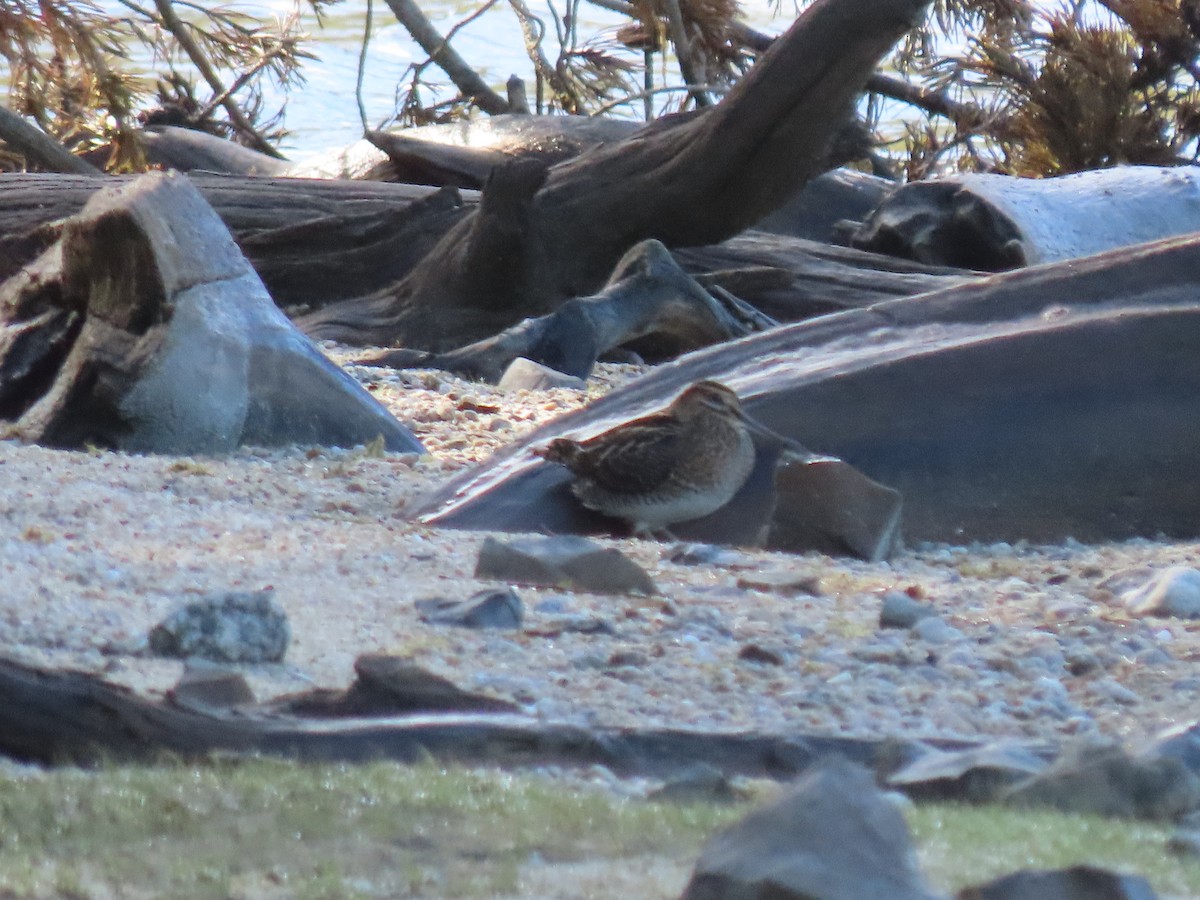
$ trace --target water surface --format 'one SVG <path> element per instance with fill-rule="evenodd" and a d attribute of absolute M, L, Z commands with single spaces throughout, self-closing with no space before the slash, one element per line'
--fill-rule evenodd
<path fill-rule="evenodd" d="M 280 149 L 297 159 L 317 150 L 350 142 L 362 134 L 355 96 L 358 61 L 367 11 L 367 0 L 347 0 L 329 9 L 319 22 L 306 5 L 303 23 L 314 39 L 308 48 L 320 58 L 305 64 L 306 84 L 290 91 L 285 123 L 291 134 Z M 404 74 L 408 66 L 426 58 L 382 0 L 375 0 L 371 41 L 365 71 L 363 97 L 369 124 L 373 127 L 390 116 L 395 108 L 398 90 L 405 90 Z M 452 45 L 502 95 L 505 82 L 513 73 L 525 79 L 532 96 L 533 67 L 525 53 L 519 23 L 506 2 L 498 3 L 455 35 Z M 743 4 L 744 19 L 754 27 L 777 34 L 795 19 L 791 3 L 784 0 L 778 15 L 769 0 L 752 0 Z M 628 21 L 616 14 L 584 2 L 580 4 L 580 42 L 595 34 L 600 41 L 611 40 L 616 27 Z M 443 35 L 480 5 L 460 0 L 422 0 L 422 8 Z M 292 0 L 278 0 L 254 5 L 267 14 L 287 15 L 292 9 Z M 554 31 L 546 3 L 529 2 L 530 7 Z M 438 68 L 430 67 L 425 78 L 445 84 L 448 80 Z M 546 37 L 546 54 L 553 60 L 558 44 L 552 33 Z M 678 73 L 671 72 L 670 82 L 679 83 Z M 563 9 L 562 0 L 555 0 L 556 9 Z"/>

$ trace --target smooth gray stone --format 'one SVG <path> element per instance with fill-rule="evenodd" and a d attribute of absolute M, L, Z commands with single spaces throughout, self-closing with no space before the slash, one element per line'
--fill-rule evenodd
<path fill-rule="evenodd" d="M 778 800 L 755 811 L 705 844 L 681 900 L 910 900 L 929 900 L 934 896 L 919 873 L 906 824 L 900 811 L 879 792 L 867 771 L 840 758 L 830 758 L 812 765 Z"/>
<path fill-rule="evenodd" d="M 524 606 L 518 595 L 510 589 L 485 589 L 462 601 L 456 601 L 445 598 L 432 598 L 417 600 L 416 605 L 422 620 L 434 624 L 453 625 L 476 629 L 516 629 L 521 627 L 524 617 Z"/>
<path fill-rule="evenodd" d="M 465 691 L 450 681 L 427 670 L 405 658 L 381 654 L 359 656 L 355 663 L 356 680 L 344 691 L 315 690 L 306 694 L 292 695 L 273 705 L 274 709 L 291 715 L 321 718 L 330 717 L 382 717 L 432 713 L 462 712 L 487 713 L 518 711 L 518 707 L 511 702 Z"/>
<path fill-rule="evenodd" d="M 964 635 L 962 631 L 953 627 L 937 616 L 922 617 L 911 627 L 910 632 L 913 637 L 931 644 L 943 644 L 962 639 Z"/>
<path fill-rule="evenodd" d="M 945 751 L 927 749 L 887 778 L 886 784 L 901 790 L 907 795 L 919 800 L 957 800 L 971 802 L 993 802 L 1012 786 L 1046 770 L 1049 764 L 1042 749 L 1002 742 L 968 750 Z"/>
<path fill-rule="evenodd" d="M 241 673 L 221 666 L 206 662 L 196 663 L 196 657 L 185 665 L 184 671 L 176 685 L 168 692 L 168 699 L 177 706 L 200 711 L 226 710 L 236 706 L 252 704 L 256 701 L 255 695 Z"/>
<path fill-rule="evenodd" d="M 1142 583 L 1121 592 L 1121 599 L 1131 614 L 1142 616 L 1172 616 L 1182 618 L 1200 618 L 1200 570 L 1187 566 L 1173 566 L 1165 570 L 1149 572 Z"/>
<path fill-rule="evenodd" d="M 729 781 L 728 777 L 718 768 L 708 763 L 697 763 L 687 767 L 678 773 L 667 779 L 661 787 L 649 793 L 647 799 L 658 802 L 677 803 L 729 803 L 740 799 L 740 794 Z"/>
<path fill-rule="evenodd" d="M 1133 757 L 1116 745 L 1082 743 L 1067 747 L 1048 769 L 1009 790 L 1003 798 L 1008 805 L 1024 807 L 1048 807 L 1067 812 L 1164 821 L 1172 821 L 1200 806 L 1200 778 L 1175 757 L 1143 753 Z"/>
<path fill-rule="evenodd" d="M 909 629 L 921 619 L 938 615 L 936 611 L 930 604 L 920 602 L 899 591 L 888 591 L 883 595 L 879 622 L 880 628 Z"/>
<path fill-rule="evenodd" d="M 569 375 L 528 359 L 521 357 L 514 360 L 506 369 L 497 384 L 498 389 L 506 391 L 529 390 L 542 390 L 554 388 L 586 389 L 586 380 L 573 375 Z"/>
<path fill-rule="evenodd" d="M 504 542 L 488 536 L 481 547 L 474 575 L 478 579 L 492 579 L 514 583 L 558 587 L 599 593 L 652 595 L 658 592 L 654 582 L 643 569 L 615 548 L 602 546 L 583 537 L 565 535 L 543 538 L 525 538 Z"/>
<path fill-rule="evenodd" d="M 1166 728 L 1157 734 L 1140 749 L 1140 754 L 1152 758 L 1165 757 L 1178 760 L 1191 772 L 1200 777 L 1200 722 L 1193 721 Z M 1200 688 L 1185 684 L 1180 690 L 1194 691 Z M 1200 821 L 1196 825 L 1200 829 Z"/>

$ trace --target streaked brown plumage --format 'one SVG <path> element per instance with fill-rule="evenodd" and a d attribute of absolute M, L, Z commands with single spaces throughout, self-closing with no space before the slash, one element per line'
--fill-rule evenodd
<path fill-rule="evenodd" d="M 701 381 L 689 387 L 663 411 L 619 425 L 585 441 L 558 438 L 535 452 L 547 460 L 564 465 L 575 477 L 571 490 L 584 506 L 631 523 L 635 534 L 662 530 L 673 524 L 705 516 L 727 503 L 745 483 L 754 465 L 755 449 L 750 430 L 762 428 L 745 414 L 735 392 L 714 381 Z"/>

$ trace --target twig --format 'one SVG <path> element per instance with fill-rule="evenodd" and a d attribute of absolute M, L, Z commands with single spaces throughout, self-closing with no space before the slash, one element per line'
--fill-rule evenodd
<path fill-rule="evenodd" d="M 245 116 L 243 112 L 225 88 L 203 51 L 193 37 L 186 24 L 177 16 L 170 0 L 155 0 L 155 5 L 165 25 L 179 43 L 191 61 L 217 96 L 225 95 L 222 105 L 238 133 L 248 141 L 252 147 L 275 158 L 282 159 L 282 154 L 262 137 Z"/>
<path fill-rule="evenodd" d="M 266 56 L 261 59 L 250 69 L 244 72 L 222 93 L 215 96 L 197 113 L 190 117 L 192 121 L 201 122 L 214 111 L 217 106 L 222 106 L 226 100 L 234 95 L 263 69 L 270 65 L 272 61 L 272 56 Z"/>
<path fill-rule="evenodd" d="M 536 17 L 522 0 L 507 0 L 517 18 L 522 30 L 527 55 L 533 64 L 537 80 L 536 90 L 537 102 L 537 112 L 541 115 L 544 94 L 542 84 L 549 83 L 556 94 L 562 95 L 557 73 L 546 57 L 541 48 L 545 33 L 545 26 L 541 19 Z M 540 33 L 535 33 L 535 25 L 540 29 Z"/>
<path fill-rule="evenodd" d="M 474 70 L 449 44 L 449 39 L 439 33 L 414 0 L 386 0 L 387 4 L 397 19 L 434 62 L 443 70 L 464 96 L 469 97 L 480 109 L 489 114 L 501 114 L 509 111 L 508 103 L 504 98 L 490 88 Z"/>
<path fill-rule="evenodd" d="M 699 86 L 701 80 L 694 64 L 695 60 L 682 16 L 681 8 L 678 0 L 664 0 L 664 5 L 667 13 L 668 29 L 676 50 L 677 61 L 684 80 L 691 90 L 689 92 L 697 107 L 705 107 L 711 105 L 711 100 Z"/>
<path fill-rule="evenodd" d="M 908 104 L 930 113 L 943 116 L 960 125 L 969 126 L 977 125 L 987 118 L 979 107 L 973 104 L 964 104 L 953 100 L 944 93 L 914 85 L 902 79 L 876 72 L 867 81 L 866 88 L 870 91 Z"/>
<path fill-rule="evenodd" d="M 99 176 L 104 174 L 85 160 L 76 156 L 44 132 L 7 108 L 0 106 L 0 137 L 9 145 L 23 154 L 28 161 L 32 161 L 50 171 Z"/>
<path fill-rule="evenodd" d="M 369 129 L 365 105 L 363 98 L 363 88 L 367 54 L 371 36 L 373 13 L 373 0 L 367 0 L 363 38 L 358 59 L 356 78 L 356 86 L 355 95 L 364 135 Z"/>

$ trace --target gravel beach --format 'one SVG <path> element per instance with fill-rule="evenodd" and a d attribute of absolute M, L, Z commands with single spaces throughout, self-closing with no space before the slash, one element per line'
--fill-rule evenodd
<path fill-rule="evenodd" d="M 1058 740 L 1069 734 L 1139 738 L 1194 718 L 1193 693 L 1200 684 L 1200 622 L 1176 618 L 1139 618 L 1127 613 L 1118 593 L 1156 568 L 1200 565 L 1200 544 L 1143 540 L 1104 545 L 909 547 L 889 563 L 873 564 L 818 556 L 736 551 L 701 565 L 672 561 L 671 545 L 638 540 L 609 540 L 649 572 L 662 593 L 654 597 L 609 596 L 519 587 L 528 614 L 523 631 L 476 631 L 420 622 L 414 602 L 427 597 L 464 598 L 490 584 L 472 578 L 483 533 L 431 529 L 406 521 L 406 508 L 446 478 L 535 427 L 636 374 L 632 367 L 605 366 L 585 391 L 503 392 L 436 373 L 349 368 L 370 390 L 419 435 L 431 455 L 377 455 L 365 450 L 245 450 L 223 458 L 148 457 L 108 452 L 63 452 L 0 441 L 0 537 L 4 574 L 0 603 L 0 652 L 28 663 L 87 670 L 151 694 L 171 688 L 183 666 L 144 654 L 147 630 L 184 602 L 209 594 L 270 588 L 291 620 L 292 643 L 284 663 L 244 668 L 257 697 L 350 683 L 354 658 L 365 653 L 397 653 L 468 688 L 517 702 L 541 718 L 597 724 L 971 738 L 998 736 Z M 938 614 L 908 630 L 879 628 L 880 605 L 889 590 L 926 603 Z M 605 621 L 611 633 L 580 633 L 559 626 L 585 616 Z"/>

